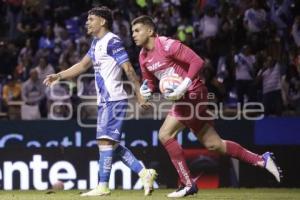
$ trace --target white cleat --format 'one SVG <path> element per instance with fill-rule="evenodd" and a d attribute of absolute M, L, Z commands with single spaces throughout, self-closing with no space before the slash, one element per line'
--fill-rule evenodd
<path fill-rule="evenodd" d="M 264 161 L 264 168 L 270 172 L 275 178 L 277 181 L 278 182 L 280 183 L 282 177 L 281 173 L 282 173 L 281 169 L 278 167 L 274 161 L 274 158 L 273 153 L 269 152 L 267 152 L 263 154 L 262 157 Z"/>
<path fill-rule="evenodd" d="M 150 196 L 152 194 L 153 190 L 153 186 L 154 182 L 157 177 L 157 173 L 156 170 L 152 169 L 144 169 L 139 173 L 141 174 L 139 174 L 143 184 L 144 188 L 144 195 L 146 196 Z"/>
<path fill-rule="evenodd" d="M 197 185 L 195 184 L 194 184 L 191 186 L 180 187 L 175 191 L 173 192 L 168 194 L 167 197 L 172 198 L 179 198 L 187 196 L 196 194 L 198 191 Z"/>
<path fill-rule="evenodd" d="M 110 191 L 108 187 L 100 186 L 98 185 L 96 188 L 88 192 L 84 193 L 83 192 L 80 196 L 84 197 L 87 196 L 103 196 L 110 195 Z"/>

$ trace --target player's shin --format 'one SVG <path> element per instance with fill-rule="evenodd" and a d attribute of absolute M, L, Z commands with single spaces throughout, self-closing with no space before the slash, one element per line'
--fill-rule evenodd
<path fill-rule="evenodd" d="M 136 158 L 129 149 L 122 145 L 118 144 L 118 145 L 115 150 L 115 154 L 120 157 L 121 161 L 133 171 L 138 174 L 144 168 L 140 161 L 136 159 Z"/>
<path fill-rule="evenodd" d="M 106 187 L 108 186 L 108 183 L 112 166 L 113 154 L 113 146 L 111 145 L 100 145 L 99 148 L 99 185 Z"/>
<path fill-rule="evenodd" d="M 183 151 L 181 147 L 175 139 L 170 139 L 163 144 L 163 145 L 167 151 L 173 164 L 176 169 L 178 174 L 179 174 L 180 180 L 185 186 L 187 186 L 191 187 L 193 184 L 192 177 L 191 179 L 190 171 L 186 163 L 184 156 Z"/>
<path fill-rule="evenodd" d="M 250 151 L 242 147 L 242 146 L 235 142 L 227 140 L 223 140 L 223 141 L 226 145 L 226 150 L 225 154 L 227 154 L 227 155 L 238 159 L 247 163 L 251 164 L 255 166 L 263 166 L 263 161 L 262 156 L 261 156 Z"/>
<path fill-rule="evenodd" d="M 108 183 L 111 171 L 112 166 L 113 154 L 113 146 L 109 145 L 99 145 L 99 183 L 97 187 L 90 191 L 85 193 L 81 194 L 81 196 L 102 196 L 109 195 L 110 193 L 110 191 L 108 187 Z"/>
<path fill-rule="evenodd" d="M 119 144 L 116 148 L 115 150 L 116 156 L 119 156 L 124 164 L 126 165 L 132 170 L 139 175 L 142 181 L 144 187 L 145 195 L 146 196 L 151 195 L 151 194 L 153 190 L 153 185 L 155 178 L 156 180 L 157 175 L 156 171 L 153 169 L 147 169 L 142 165 L 140 161 L 136 159 L 136 158 L 128 148 Z"/>

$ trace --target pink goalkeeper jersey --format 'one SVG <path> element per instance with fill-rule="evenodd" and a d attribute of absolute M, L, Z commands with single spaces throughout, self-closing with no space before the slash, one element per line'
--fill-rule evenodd
<path fill-rule="evenodd" d="M 195 53 L 189 48 L 177 40 L 176 40 L 161 36 L 155 37 L 155 47 L 149 51 L 143 48 L 142 48 L 139 56 L 139 60 L 143 77 L 143 79 L 147 79 L 149 87 L 153 92 L 157 84 L 157 80 L 159 80 L 166 76 L 173 75 L 177 75 L 183 78 L 188 77 L 193 80 L 192 85 L 188 88 L 188 93 L 198 93 L 204 85 L 200 79 L 199 72 L 203 65 L 203 60 Z"/>

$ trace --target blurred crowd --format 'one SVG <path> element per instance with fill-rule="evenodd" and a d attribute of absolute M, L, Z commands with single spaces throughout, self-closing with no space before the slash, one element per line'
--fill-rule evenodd
<path fill-rule="evenodd" d="M 260 102 L 265 106 L 265 115 L 278 116 L 300 113 L 300 2 L 296 0 L 112 0 L 108 1 L 84 0 L 79 1 L 65 0 L 2 0 L 0 6 L 0 13 L 3 18 L 0 23 L 0 115 L 10 119 L 71 118 L 76 117 L 79 105 L 83 102 L 89 103 L 94 98 L 86 98 L 96 94 L 92 77 L 88 75 L 78 81 L 75 79 L 55 85 L 52 89 L 46 88 L 42 83 L 43 79 L 48 75 L 68 68 L 77 62 L 87 53 L 92 38 L 86 35 L 85 26 L 87 11 L 94 6 L 105 5 L 113 10 L 113 32 L 119 35 L 128 51 L 131 61 L 139 75 L 138 56 L 139 50 L 134 44 L 131 38 L 130 21 L 141 14 L 147 14 L 152 16 L 157 25 L 159 34 L 169 36 L 180 40 L 191 48 L 206 61 L 204 69 L 201 74 L 210 92 L 215 94 L 214 102 L 223 104 L 225 108 L 236 108 L 248 102 Z M 86 118 L 96 110 L 87 107 L 79 112 Z M 94 73 L 91 69 L 87 74 Z"/>

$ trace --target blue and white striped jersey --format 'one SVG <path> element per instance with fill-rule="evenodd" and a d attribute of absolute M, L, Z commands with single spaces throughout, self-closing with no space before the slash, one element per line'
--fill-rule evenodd
<path fill-rule="evenodd" d="M 95 82 L 97 93 L 97 101 L 98 105 L 103 102 L 123 100 L 129 98 L 124 88 L 122 77 L 122 69 L 120 65 L 125 62 L 129 60 L 128 55 L 119 37 L 111 32 L 107 32 L 102 38 L 95 38 L 92 42 L 91 46 L 87 54 L 92 60 L 95 76 Z"/>

